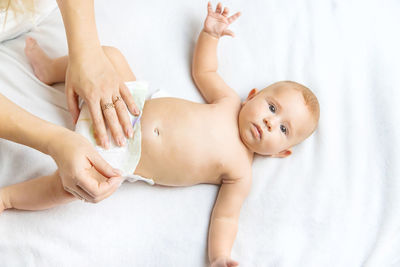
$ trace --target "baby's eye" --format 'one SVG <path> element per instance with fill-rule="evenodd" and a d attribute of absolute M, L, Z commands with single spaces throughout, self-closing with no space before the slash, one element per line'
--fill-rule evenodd
<path fill-rule="evenodd" d="M 277 112 L 276 111 L 276 109 L 274 105 L 270 104 L 269 105 L 269 110 L 273 113 Z"/>
<path fill-rule="evenodd" d="M 280 125 L 280 130 L 285 134 L 287 134 L 287 130 L 285 126 L 284 125 Z"/>

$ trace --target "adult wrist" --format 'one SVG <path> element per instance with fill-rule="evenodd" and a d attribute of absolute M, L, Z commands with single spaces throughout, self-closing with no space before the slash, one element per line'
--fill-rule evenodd
<path fill-rule="evenodd" d="M 94 43 L 92 44 L 86 44 L 83 46 L 77 47 L 73 45 L 72 44 L 70 48 L 69 46 L 69 59 L 73 61 L 74 60 L 80 60 L 89 57 L 91 57 L 91 55 L 96 55 L 94 54 L 102 53 L 102 48 L 100 44 L 101 43 Z"/>
<path fill-rule="evenodd" d="M 42 152 L 54 158 L 54 160 L 57 156 L 58 150 L 58 145 L 66 139 L 65 135 L 70 133 L 71 131 L 65 128 L 59 126 L 55 126 L 54 128 L 48 131 L 48 133 L 45 138 L 45 142 L 44 147 Z"/>

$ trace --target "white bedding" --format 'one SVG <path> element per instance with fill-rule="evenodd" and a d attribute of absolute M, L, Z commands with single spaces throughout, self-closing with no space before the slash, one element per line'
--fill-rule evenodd
<path fill-rule="evenodd" d="M 242 266 L 290 267 L 295 266 L 349 266 L 400 266 L 400 169 L 399 165 L 400 107 L 400 75 L 399 1 L 317 0 L 223 1 L 234 12 L 241 10 L 244 15 L 232 26 L 237 38 L 224 37 L 219 45 L 219 70 L 224 79 L 244 98 L 252 88 L 262 88 L 277 80 L 295 80 L 309 86 L 319 98 L 321 109 L 320 127 L 312 137 L 294 149 L 293 155 L 285 159 L 256 158 L 253 166 L 254 176 L 252 190 L 242 209 L 239 230 L 232 252 L 232 258 L 238 260 Z M 218 188 L 212 184 L 183 188 L 151 187 L 143 183 L 125 184 L 114 195 L 96 205 L 77 202 L 42 212 L 7 211 L 0 215 L 0 266 L 205 266 L 207 262 L 207 235 L 209 219 Z M 203 101 L 190 76 L 191 59 L 196 39 L 206 15 L 206 1 L 116 1 L 96 0 L 96 17 L 102 44 L 117 46 L 123 52 L 137 77 L 149 81 L 152 90 L 161 89 L 171 95 L 199 102 Z M 0 44 L 0 92 L 21 106 L 40 117 L 73 129 L 63 93 L 63 85 L 52 87 L 45 86 L 36 79 L 23 53 L 25 35 Z M 54 171 L 56 166 L 50 157 L 23 146 L 0 140 L 0 187 Z M 29 33 L 52 56 L 64 55 L 67 50 L 65 36 L 59 11 L 54 11 Z"/>

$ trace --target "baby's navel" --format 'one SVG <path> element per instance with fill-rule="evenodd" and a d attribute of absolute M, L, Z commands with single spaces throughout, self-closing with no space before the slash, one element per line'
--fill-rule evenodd
<path fill-rule="evenodd" d="M 156 128 L 155 127 L 153 131 L 155 135 L 159 136 L 159 130 Z"/>

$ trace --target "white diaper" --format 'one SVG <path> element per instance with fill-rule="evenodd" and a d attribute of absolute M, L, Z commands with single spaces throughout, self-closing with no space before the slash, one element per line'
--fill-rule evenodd
<path fill-rule="evenodd" d="M 122 171 L 122 174 L 125 179 L 130 182 L 135 182 L 139 180 L 143 181 L 153 186 L 154 182 L 152 179 L 145 178 L 134 174 L 134 172 L 140 159 L 141 151 L 141 132 L 140 119 L 144 105 L 148 88 L 148 83 L 141 81 L 135 81 L 131 82 L 127 82 L 126 85 L 132 93 L 136 105 L 140 110 L 140 116 L 134 116 L 129 113 L 134 132 L 133 138 L 129 139 L 126 139 L 126 145 L 122 147 L 117 146 L 114 142 L 109 129 L 107 129 L 108 138 L 112 141 L 108 150 L 96 145 L 91 117 L 87 106 L 84 102 L 76 125 L 75 131 L 88 139 L 92 143 L 103 158 L 113 167 Z"/>

